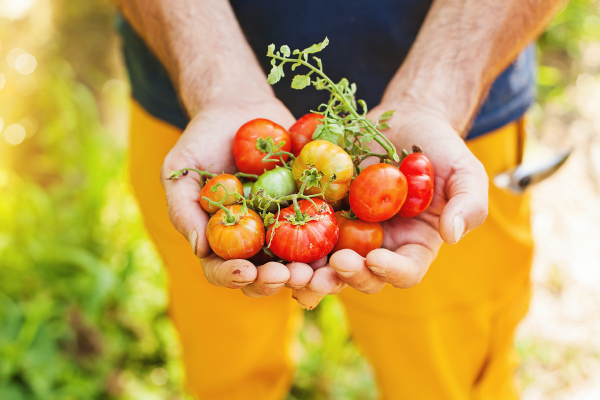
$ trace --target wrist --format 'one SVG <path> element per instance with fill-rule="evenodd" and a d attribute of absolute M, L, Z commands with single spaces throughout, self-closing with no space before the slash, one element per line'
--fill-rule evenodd
<path fill-rule="evenodd" d="M 477 74 L 471 74 L 460 71 L 453 71 L 446 69 L 440 70 L 440 67 L 432 68 L 412 68 L 408 66 L 400 69 L 388 87 L 381 102 L 394 105 L 398 111 L 408 108 L 413 111 L 429 113 L 447 121 L 462 137 L 466 132 L 472 119 L 478 108 L 484 89 L 482 82 L 478 79 Z"/>
<path fill-rule="evenodd" d="M 275 98 L 272 88 L 268 84 L 261 71 L 260 76 L 249 76 L 249 73 L 241 73 L 225 79 L 229 72 L 219 72 L 215 69 L 210 76 L 203 76 L 193 75 L 187 76 L 184 74 L 180 75 L 179 88 L 178 92 L 183 106 L 191 119 L 208 105 L 216 103 L 237 102 L 261 102 L 270 101 Z"/>

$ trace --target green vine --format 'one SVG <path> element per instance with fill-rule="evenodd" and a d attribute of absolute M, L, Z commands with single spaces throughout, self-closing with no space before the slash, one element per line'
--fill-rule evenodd
<path fill-rule="evenodd" d="M 309 67 L 309 72 L 305 75 L 295 75 L 292 81 L 292 89 L 303 89 L 311 84 L 318 90 L 327 90 L 331 93 L 328 104 L 321 104 L 318 111 L 313 112 L 323 115 L 322 124 L 318 125 L 312 139 L 327 140 L 345 149 L 352 156 L 357 173 L 361 171 L 357 167 L 365 158 L 373 156 L 379 158 L 381 162 L 400 160 L 395 148 L 391 142 L 380 131 L 388 128 L 386 121 L 392 117 L 394 111 L 386 111 L 375 124 L 365 117 L 368 111 L 366 103 L 362 100 L 356 100 L 355 95 L 357 87 L 354 83 L 350 84 L 345 78 L 336 84 L 324 73 L 321 60 L 317 57 L 313 56 L 317 66 L 310 63 L 308 59 L 309 55 L 323 50 L 329 43 L 327 37 L 323 42 L 312 46 L 302 51 L 296 50 L 292 52 L 287 45 L 281 46 L 280 51 L 275 52 L 275 45 L 271 44 L 268 48 L 267 56 L 271 58 L 272 68 L 268 77 L 268 84 L 276 84 L 284 75 L 284 65 L 292 62 L 292 72 L 299 66 Z M 386 150 L 387 154 L 372 153 L 366 144 L 375 140 Z M 361 105 L 362 113 L 359 114 L 357 105 Z M 289 58 L 292 53 L 296 58 Z"/>

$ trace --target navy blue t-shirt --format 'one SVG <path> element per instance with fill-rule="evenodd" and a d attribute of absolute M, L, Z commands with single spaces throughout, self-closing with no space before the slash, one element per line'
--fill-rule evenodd
<path fill-rule="evenodd" d="M 345 77 L 358 85 L 357 98 L 365 100 L 370 109 L 379 103 L 386 87 L 402 63 L 415 39 L 431 4 L 431 0 L 379 0 L 375 1 L 353 0 L 294 0 L 232 0 L 231 4 L 244 34 L 266 74 L 271 69 L 270 60 L 266 55 L 268 45 L 274 43 L 277 48 L 286 43 L 291 49 L 303 49 L 328 37 L 331 44 L 318 55 L 323 61 L 325 73 L 336 82 Z M 123 52 L 130 77 L 133 96 L 149 113 L 184 130 L 189 120 L 179 104 L 175 91 L 164 67 L 127 22 L 119 17 L 118 28 L 123 40 Z M 485 101 L 479 111 L 467 139 L 470 139 L 494 130 L 521 117 L 534 100 L 535 92 L 534 70 L 535 66 L 535 47 L 530 45 L 494 82 Z M 290 87 L 293 73 L 286 68 L 286 76 L 273 87 L 276 95 L 297 118 L 313 110 L 328 99 L 328 93 L 311 88 L 296 90 Z"/>

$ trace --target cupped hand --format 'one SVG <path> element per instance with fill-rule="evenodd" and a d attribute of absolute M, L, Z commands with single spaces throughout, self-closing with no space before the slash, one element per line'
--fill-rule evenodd
<path fill-rule="evenodd" d="M 232 151 L 233 138 L 241 125 L 255 118 L 266 118 L 286 128 L 292 125 L 295 121 L 291 113 L 275 98 L 267 100 L 245 101 L 227 99 L 213 101 L 194 116 L 176 144 L 166 157 L 161 172 L 161 181 L 166 193 L 170 220 L 176 229 L 187 238 L 200 261 L 207 280 L 214 285 L 235 289 L 240 288 L 248 296 L 255 297 L 272 295 L 278 292 L 282 287 L 287 286 L 295 290 L 306 288 L 304 292 L 314 295 L 313 287 L 319 295 L 339 292 L 343 284 L 335 273 L 328 267 L 321 273 L 317 268 L 325 264 L 320 261 L 311 266 L 299 263 L 292 263 L 287 266 L 273 261 L 257 267 L 247 260 L 223 260 L 211 251 L 205 232 L 210 216 L 199 205 L 200 185 L 200 176 L 192 172 L 175 180 L 167 180 L 171 172 L 187 168 L 209 170 L 213 173 L 233 173 L 237 171 Z M 303 305 L 303 296 L 297 296 L 299 301 Z"/>
<path fill-rule="evenodd" d="M 384 231 L 383 248 L 371 251 L 365 259 L 351 250 L 337 251 L 330 259 L 329 264 L 347 284 L 365 293 L 377 293 L 388 283 L 398 288 L 410 288 L 419 283 L 435 258 L 442 243 L 455 244 L 466 234 L 482 224 L 488 213 L 488 178 L 482 165 L 467 147 L 465 143 L 447 119 L 434 111 L 405 104 L 382 104 L 370 112 L 369 118 L 376 121 L 383 112 L 392 109 L 397 110 L 389 124 L 391 128 L 384 132 L 395 146 L 399 154 L 402 149 L 410 150 L 413 144 L 418 144 L 433 164 L 435 179 L 434 197 L 430 206 L 424 213 L 412 218 L 403 218 L 397 215 L 381 223 Z M 382 150 L 374 141 L 371 148 Z"/>

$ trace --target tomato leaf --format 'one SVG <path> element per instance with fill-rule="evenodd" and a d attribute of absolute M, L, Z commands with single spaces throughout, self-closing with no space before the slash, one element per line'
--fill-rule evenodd
<path fill-rule="evenodd" d="M 264 224 L 267 228 L 268 227 L 275 222 L 275 219 L 274 214 L 270 213 L 269 213 L 265 216 L 264 220 Z"/>
<path fill-rule="evenodd" d="M 324 49 L 329 43 L 329 41 L 327 37 L 326 37 L 324 41 L 320 43 L 312 45 L 312 46 L 302 51 L 302 53 L 315 53 L 320 51 Z"/>
<path fill-rule="evenodd" d="M 284 75 L 283 68 L 283 64 L 278 65 L 280 66 L 274 65 L 268 77 L 267 82 L 272 85 L 277 83 Z"/>
<path fill-rule="evenodd" d="M 286 58 L 290 56 L 290 48 L 286 45 L 282 45 L 284 46 L 281 46 L 280 50 L 284 57 L 286 57 Z"/>
<path fill-rule="evenodd" d="M 386 121 L 390 119 L 393 115 L 395 112 L 395 110 L 390 110 L 385 112 L 384 112 L 379 119 L 380 122 Z"/>
<path fill-rule="evenodd" d="M 305 75 L 296 75 L 293 79 L 291 86 L 292 88 L 297 89 L 302 89 L 310 85 L 311 80 L 309 76 Z"/>
<path fill-rule="evenodd" d="M 374 140 L 374 135 L 369 133 L 367 133 L 361 136 L 360 141 L 362 143 L 370 142 Z"/>
<path fill-rule="evenodd" d="M 267 56 L 272 56 L 274 55 L 273 52 L 275 50 L 275 46 L 276 45 L 272 44 L 268 46 L 268 51 Z"/>
<path fill-rule="evenodd" d="M 338 146 L 338 139 L 344 131 L 340 126 L 336 125 L 326 125 L 318 125 L 313 135 L 312 140 L 325 140 L 330 142 Z"/>

